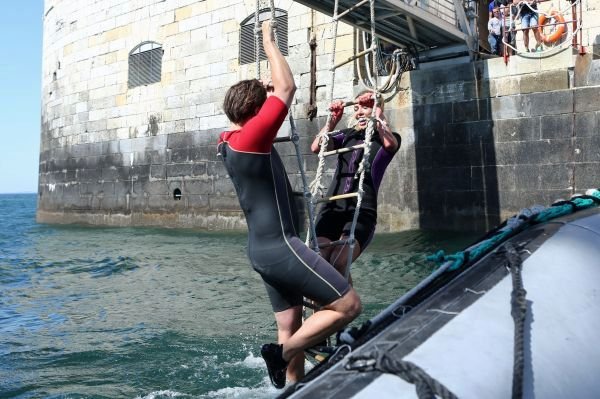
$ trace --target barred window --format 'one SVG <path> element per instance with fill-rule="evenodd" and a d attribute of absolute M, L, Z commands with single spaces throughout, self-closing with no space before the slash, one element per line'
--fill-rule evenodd
<path fill-rule="evenodd" d="M 240 48 L 239 61 L 241 65 L 256 62 L 254 29 L 255 27 L 255 12 L 242 21 L 240 32 Z M 284 56 L 288 56 L 288 20 L 286 11 L 279 9 L 275 9 L 276 30 L 278 47 Z M 262 27 L 262 21 L 272 18 L 272 12 L 270 8 L 259 10 L 259 22 Z M 259 42 L 260 60 L 265 60 L 266 58 L 262 44 L 262 30 L 259 30 Z"/>
<path fill-rule="evenodd" d="M 161 76 L 163 50 L 161 44 L 149 41 L 141 43 L 132 50 L 129 54 L 128 87 L 133 88 L 138 86 L 147 85 L 160 82 Z"/>

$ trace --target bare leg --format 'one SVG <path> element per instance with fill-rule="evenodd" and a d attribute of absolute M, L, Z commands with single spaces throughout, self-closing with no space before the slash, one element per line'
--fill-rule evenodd
<path fill-rule="evenodd" d="M 362 307 L 360 300 L 354 289 L 350 288 L 350 290 L 340 298 L 330 304 L 325 306 L 320 310 L 304 321 L 302 325 L 283 345 L 283 356 L 284 360 L 288 361 L 299 355 L 303 355 L 304 349 L 308 348 L 322 341 L 335 332 L 339 330 L 349 323 L 360 314 Z"/>
<path fill-rule="evenodd" d="M 276 312 L 275 317 L 278 329 L 278 342 L 281 344 L 285 344 L 290 338 L 302 325 L 302 306 L 297 306 L 281 312 Z M 304 377 L 304 356 L 301 352 L 289 361 L 286 375 L 288 381 L 295 382 Z"/>
<path fill-rule="evenodd" d="M 529 29 L 524 29 L 523 32 L 524 46 L 526 49 L 526 51 L 529 51 Z"/>
<path fill-rule="evenodd" d="M 536 40 L 536 48 L 539 47 L 541 47 L 542 43 L 541 37 L 539 32 L 536 26 L 534 29 L 533 27 L 534 36 Z"/>

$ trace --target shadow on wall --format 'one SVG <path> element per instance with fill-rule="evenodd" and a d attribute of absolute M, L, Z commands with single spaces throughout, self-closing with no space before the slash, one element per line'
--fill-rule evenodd
<path fill-rule="evenodd" d="M 416 182 L 420 224 L 421 228 L 442 229 L 465 231 L 485 231 L 497 225 L 500 220 L 498 177 L 491 110 L 489 81 L 486 77 L 483 63 L 470 63 L 420 71 L 412 75 L 411 84 L 413 95 L 413 117 L 414 121 Z"/>

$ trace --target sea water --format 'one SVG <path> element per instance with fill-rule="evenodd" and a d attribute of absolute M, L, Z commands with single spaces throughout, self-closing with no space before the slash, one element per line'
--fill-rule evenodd
<path fill-rule="evenodd" d="M 240 233 L 148 228 L 120 228 L 44 225 L 35 223 L 36 194 L 0 195 L 0 398 L 274 398 L 278 392 L 270 385 L 264 364 L 259 354 L 260 344 L 273 341 L 275 334 L 274 318 L 261 279 L 251 268 L 246 255 L 246 234 Z M 352 268 L 354 285 L 363 300 L 364 312 L 353 324 L 357 326 L 372 317 L 433 271 L 434 265 L 423 258 L 438 249 L 453 251 L 465 246 L 475 237 L 441 232 L 410 231 L 396 234 L 379 234 Z"/>

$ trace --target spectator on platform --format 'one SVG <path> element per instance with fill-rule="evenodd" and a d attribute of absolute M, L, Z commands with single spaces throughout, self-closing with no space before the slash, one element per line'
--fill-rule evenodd
<path fill-rule="evenodd" d="M 494 7 L 492 18 L 488 22 L 488 41 L 490 45 L 491 53 L 494 55 L 501 55 L 502 35 L 502 29 L 501 22 L 499 18 L 499 9 Z"/>
<path fill-rule="evenodd" d="M 513 3 L 519 6 L 519 15 L 521 19 L 521 26 L 523 30 L 523 38 L 525 51 L 528 52 L 542 51 L 541 39 L 537 29 L 538 23 L 537 0 L 530 1 L 526 0 L 513 0 Z M 536 40 L 536 45 L 534 49 L 529 49 L 529 30 L 533 30 L 534 36 Z"/>
<path fill-rule="evenodd" d="M 502 29 L 503 41 L 513 47 L 506 47 L 503 49 L 511 55 L 515 53 L 516 45 L 516 28 L 515 21 L 517 14 L 517 7 L 507 2 L 499 7 L 500 13 L 500 19 L 502 23 Z"/>

